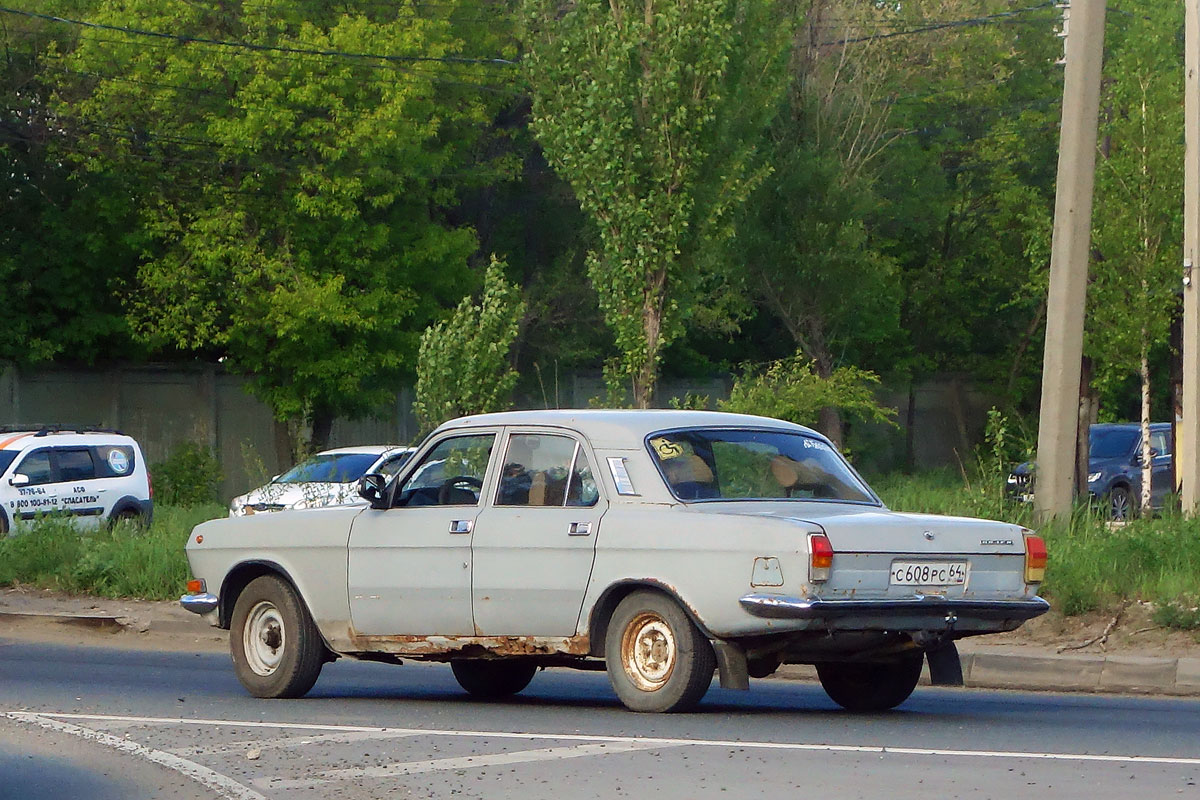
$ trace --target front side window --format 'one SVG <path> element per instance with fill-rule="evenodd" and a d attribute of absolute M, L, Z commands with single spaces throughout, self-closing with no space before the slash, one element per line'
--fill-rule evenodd
<path fill-rule="evenodd" d="M 1151 433 L 1150 438 L 1151 447 L 1155 452 L 1157 456 L 1166 455 L 1170 454 L 1170 437 L 1167 431 L 1156 431 Z"/>
<path fill-rule="evenodd" d="M 30 485 L 50 483 L 52 479 L 49 450 L 38 450 L 27 455 L 17 466 L 15 473 L 26 475 L 29 479 Z"/>
<path fill-rule="evenodd" d="M 274 483 L 346 483 L 358 480 L 377 459 L 378 455 L 366 453 L 344 453 L 340 454 L 318 454 L 300 463 L 277 478 Z"/>
<path fill-rule="evenodd" d="M 646 442 L 672 492 L 681 500 L 814 499 L 878 504 L 876 498 L 834 449 L 824 441 L 804 434 L 774 431 L 694 429 L 652 435 Z"/>
<path fill-rule="evenodd" d="M 452 437 L 439 442 L 426 456 L 404 483 L 397 488 L 393 506 L 474 505 L 478 503 L 496 435 L 490 434 Z"/>
<path fill-rule="evenodd" d="M 90 480 L 96 477 L 95 465 L 91 453 L 88 449 L 60 449 L 56 454 L 59 472 L 59 480 L 63 482 Z"/>
<path fill-rule="evenodd" d="M 534 506 L 553 507 L 594 505 L 598 499 L 598 492 L 584 453 L 575 440 L 566 436 L 542 434 L 514 434 L 508 439 L 496 501 L 497 506 Z"/>

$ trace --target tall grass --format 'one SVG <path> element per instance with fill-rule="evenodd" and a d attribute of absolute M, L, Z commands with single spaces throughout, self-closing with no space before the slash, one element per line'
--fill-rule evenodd
<path fill-rule="evenodd" d="M 148 529 L 125 523 L 83 532 L 64 519 L 43 519 L 0 540 L 0 586 L 10 586 L 18 583 L 67 592 L 108 597 L 129 597 L 149 599 L 173 599 L 179 596 L 189 575 L 183 549 L 192 528 L 200 522 L 226 514 L 222 506 L 212 504 L 188 508 L 156 506 L 153 524 Z"/>
<path fill-rule="evenodd" d="M 1195 608 L 1200 597 L 1200 519 L 1183 517 L 1176 511 L 1135 519 L 1121 526 L 1106 522 L 1096 510 L 1081 504 L 1069 520 L 1043 526 L 1038 532 L 1047 540 L 1050 562 L 1042 592 L 1064 614 L 1075 615 L 1092 611 L 1110 611 L 1129 601 L 1149 601 L 1170 612 L 1161 616 L 1165 623 L 1189 618 L 1177 611 Z M 1031 507 L 1004 499 L 1001 475 L 965 475 L 945 470 L 910 476 L 888 475 L 872 483 L 886 504 L 894 510 L 972 516 L 1003 520 L 1033 528 Z"/>

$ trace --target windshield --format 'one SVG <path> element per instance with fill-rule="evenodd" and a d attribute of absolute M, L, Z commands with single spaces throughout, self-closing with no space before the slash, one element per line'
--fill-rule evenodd
<path fill-rule="evenodd" d="M 344 453 L 342 454 L 322 454 L 314 456 L 290 469 L 273 482 L 278 483 L 345 483 L 357 480 L 364 475 L 368 468 L 378 459 L 378 455 L 366 453 Z"/>
<path fill-rule="evenodd" d="M 1140 437 L 1138 430 L 1122 429 L 1092 429 L 1089 433 L 1089 458 L 1096 459 L 1116 458 L 1128 455 Z"/>
<path fill-rule="evenodd" d="M 775 431 L 702 429 L 655 434 L 648 439 L 649 448 L 674 494 L 681 500 L 812 499 L 877 503 L 871 492 L 830 445 L 812 436 Z"/>

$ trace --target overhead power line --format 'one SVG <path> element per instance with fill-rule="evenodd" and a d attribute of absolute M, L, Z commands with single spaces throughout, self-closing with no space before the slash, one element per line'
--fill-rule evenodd
<path fill-rule="evenodd" d="M 518 62 L 500 58 L 479 58 L 460 56 L 430 56 L 379 54 L 303 48 L 216 39 L 145 30 L 67 18 L 4 7 L 0 7 L 0 13 L 8 14 L 95 29 L 120 32 L 125 34 L 165 39 L 185 44 L 193 43 L 265 52 L 275 52 L 298 55 L 351 58 L 399 63 L 430 62 L 515 66 Z"/>
<path fill-rule="evenodd" d="M 908 29 L 882 33 L 878 33 L 835 41 L 822 43 L 822 46 L 851 44 L 929 32 L 950 28 L 976 26 L 997 23 L 1024 14 L 1056 7 L 1054 2 L 1048 2 L 1033 6 L 967 19 L 938 22 Z"/>

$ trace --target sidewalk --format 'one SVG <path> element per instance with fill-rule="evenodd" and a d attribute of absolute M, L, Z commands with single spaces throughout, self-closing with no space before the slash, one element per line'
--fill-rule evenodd
<path fill-rule="evenodd" d="M 1058 649 L 1088 641 L 1105 628 L 1103 620 L 1082 621 L 1077 618 L 1068 621 L 1036 621 L 1013 633 L 962 640 L 958 644 L 967 687 L 1030 690 L 1156 694 L 1200 697 L 1200 641 L 1186 633 L 1166 632 L 1143 644 L 1138 637 L 1112 630 L 1111 642 L 1061 654 Z M 215 652 L 227 650 L 227 632 L 212 628 L 176 603 L 79 597 L 22 588 L 0 590 L 0 636 L 123 647 Z M 814 668 L 790 664 L 781 668 L 773 678 L 785 680 L 816 680 Z M 1150 629 L 1144 627 L 1131 633 L 1140 634 Z"/>

